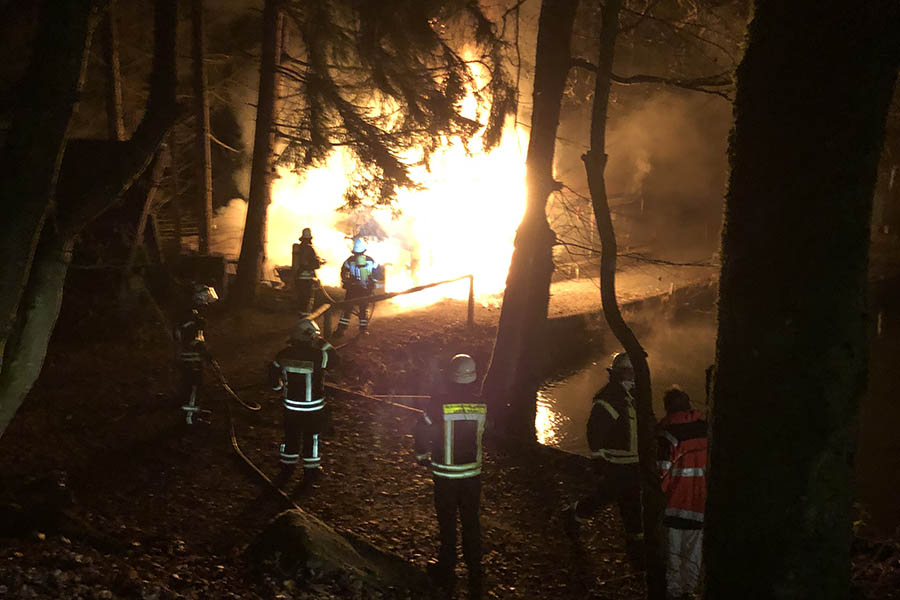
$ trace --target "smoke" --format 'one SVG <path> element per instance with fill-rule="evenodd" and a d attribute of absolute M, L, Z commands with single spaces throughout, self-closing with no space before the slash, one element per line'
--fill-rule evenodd
<path fill-rule="evenodd" d="M 727 137 L 731 122 L 731 105 L 723 99 L 698 93 L 661 91 L 650 96 L 620 93 L 611 106 L 608 123 L 606 183 L 618 239 L 623 250 L 636 249 L 670 260 L 696 260 L 708 258 L 718 246 L 724 192 L 727 174 Z M 586 197 L 588 192 L 581 155 L 588 147 L 586 116 L 583 111 L 569 114 L 561 124 L 559 149 L 556 170 L 563 182 Z M 552 210 L 558 213 L 566 211 L 561 202 L 554 202 Z M 581 231 L 582 239 L 590 239 L 590 234 Z"/>
<path fill-rule="evenodd" d="M 711 311 L 708 315 L 687 320 L 660 319 L 639 339 L 648 354 L 648 362 L 651 372 L 654 401 L 654 410 L 659 414 L 664 414 L 662 398 L 666 390 L 673 385 L 677 385 L 690 395 L 694 408 L 705 410 L 707 404 L 705 387 L 706 379 L 706 368 L 714 362 L 715 355 L 716 331 L 714 316 Z"/>

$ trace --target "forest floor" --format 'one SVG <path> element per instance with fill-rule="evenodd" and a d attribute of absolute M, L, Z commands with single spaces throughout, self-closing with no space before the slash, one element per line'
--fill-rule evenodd
<path fill-rule="evenodd" d="M 279 397 L 263 385 L 266 364 L 285 343 L 295 320 L 288 300 L 273 290 L 256 310 L 211 315 L 206 339 L 230 384 L 246 402 L 258 402 L 263 410 L 252 414 L 231 401 L 210 375 L 202 405 L 212 410 L 209 424 L 185 425 L 174 393 L 173 351 L 163 320 L 150 310 L 139 311 L 143 325 L 72 319 L 53 339 L 41 378 L 0 441 L 0 539 L 0 598 L 194 599 L 427 598 L 432 593 L 374 586 L 356 579 L 308 569 L 299 572 L 270 561 L 257 570 L 248 563 L 246 549 L 275 516 L 290 506 L 237 458 L 231 446 L 231 426 L 244 453 L 270 477 L 278 472 L 278 447 L 282 439 L 282 411 Z M 644 596 L 643 576 L 626 561 L 620 520 L 612 507 L 574 537 L 563 532 L 560 508 L 587 491 L 591 483 L 584 460 L 536 446 L 504 450 L 488 445 L 483 478 L 482 519 L 487 598 L 636 600 Z M 325 472 L 315 486 L 303 486 L 299 472 L 283 487 L 296 504 L 338 530 L 363 539 L 423 569 L 437 549 L 431 478 L 413 459 L 411 431 L 415 415 L 398 407 L 352 394 L 333 393 L 328 400 L 332 424 L 320 443 Z M 428 394 L 436 366 L 458 352 L 471 353 L 482 369 L 489 358 L 500 310 L 477 306 L 474 328 L 467 328 L 465 302 L 447 301 L 399 315 L 377 310 L 369 336 L 354 338 L 339 351 L 341 361 L 328 378 L 339 386 L 372 394 Z M 890 598 L 900 586 L 900 544 L 890 542 L 857 544 L 856 577 L 863 598 Z M 461 584 L 455 598 L 467 597 Z"/>
<path fill-rule="evenodd" d="M 102 329 L 81 322 L 54 338 L 41 378 L 0 442 L 0 531 L 9 536 L 0 547 L 0 598 L 282 598 L 390 598 L 423 597 L 406 591 L 378 589 L 348 579 L 307 571 L 303 580 L 271 563 L 260 571 L 249 567 L 244 550 L 274 517 L 290 506 L 232 453 L 226 392 L 211 381 L 202 404 L 212 410 L 209 424 L 185 425 L 173 388 L 172 348 L 162 321 L 137 328 L 109 326 Z M 585 461 L 535 446 L 512 451 L 488 447 L 483 478 L 482 521 L 488 598 L 639 598 L 642 592 L 642 576 L 627 564 L 618 516 L 611 508 L 574 539 L 563 533 L 559 509 L 588 490 Z M 300 472 L 284 486 L 296 504 L 340 531 L 347 531 L 422 568 L 437 552 L 431 476 L 414 461 L 411 434 L 415 413 L 358 396 L 337 393 L 328 399 L 333 427 L 321 440 L 324 472 L 315 487 L 303 487 Z M 499 311 L 478 306 L 475 327 L 467 330 L 465 302 L 445 301 L 424 309 L 395 315 L 374 315 L 370 336 L 354 338 L 340 352 L 340 364 L 328 378 L 338 385 L 375 394 L 426 394 L 435 366 L 459 351 L 471 353 L 483 368 L 489 358 Z M 210 316 L 207 343 L 233 388 L 247 402 L 258 402 L 264 408 L 255 414 L 231 404 L 236 437 L 246 455 L 271 477 L 278 472 L 278 447 L 282 439 L 282 411 L 279 396 L 264 386 L 265 365 L 284 344 L 294 322 L 289 305 L 274 292 L 259 310 Z M 467 597 L 462 584 L 457 597 Z M 464 583 L 465 567 L 457 568 Z"/>

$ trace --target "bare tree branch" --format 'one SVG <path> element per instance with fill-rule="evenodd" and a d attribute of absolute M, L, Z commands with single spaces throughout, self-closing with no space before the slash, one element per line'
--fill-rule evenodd
<path fill-rule="evenodd" d="M 719 96 L 731 101 L 732 99 L 727 93 L 721 90 L 707 89 L 713 87 L 726 87 L 732 85 L 732 76 L 730 71 L 717 74 L 689 79 L 675 78 L 644 74 L 638 74 L 625 77 L 614 74 L 610 75 L 611 80 L 616 83 L 622 85 L 647 84 L 660 84 Z M 572 66 L 596 73 L 597 67 L 586 59 L 574 58 L 571 62 Z"/>

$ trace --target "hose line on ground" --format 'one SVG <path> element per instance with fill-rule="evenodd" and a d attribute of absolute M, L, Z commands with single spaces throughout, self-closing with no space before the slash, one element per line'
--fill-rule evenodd
<path fill-rule="evenodd" d="M 246 409 L 252 412 L 256 412 L 261 410 L 261 406 L 257 403 L 249 404 L 245 403 L 230 386 L 225 378 L 221 368 L 217 361 L 213 358 L 211 356 L 209 361 L 213 371 L 217 377 L 222 386 L 230 396 Z"/>

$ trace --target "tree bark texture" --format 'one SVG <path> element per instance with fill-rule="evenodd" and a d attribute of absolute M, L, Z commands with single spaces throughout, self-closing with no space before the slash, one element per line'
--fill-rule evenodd
<path fill-rule="evenodd" d="M 212 175 L 210 137 L 210 119 L 207 86 L 207 73 L 205 65 L 205 43 L 204 4 L 203 0 L 192 0 L 191 11 L 194 108 L 197 147 L 197 187 L 200 205 L 199 216 L 199 253 L 208 255 L 212 216 Z"/>
<path fill-rule="evenodd" d="M 63 130 L 59 144 L 66 144 L 65 160 L 49 172 L 34 170 L 34 177 L 41 173 L 54 183 L 59 173 L 59 186 L 44 186 L 46 204 L 55 199 L 55 211 L 47 218 L 42 217 L 37 231 L 40 238 L 36 253 L 29 237 L 4 237 L 2 243 L 11 245 L 16 253 L 9 256 L 23 256 L 31 249 L 30 259 L 18 289 L 1 287 L 3 303 L 9 302 L 9 293 L 16 292 L 16 309 L 4 334 L 3 362 L 0 366 L 0 436 L 5 429 L 40 373 L 49 340 L 55 326 L 74 239 L 82 229 L 120 197 L 143 172 L 152 159 L 177 116 L 175 100 L 175 54 L 176 0 L 156 0 L 154 58 L 148 107 L 144 118 L 129 141 L 66 140 Z M 61 106 L 47 105 L 47 114 L 54 115 L 72 102 L 78 86 L 71 94 L 42 100 L 55 100 Z M 3 190 L 20 182 L 30 183 L 34 189 L 41 189 L 30 177 L 8 178 L 4 173 Z M 82 31 L 82 50 L 86 59 L 92 26 L 87 26 Z M 91 23 L 100 20 L 94 6 L 85 7 L 85 19 Z M 43 148 L 30 150 L 38 158 Z M 28 165 L 27 157 L 16 156 L 23 164 Z M 51 22 L 59 22 L 59 15 L 54 13 Z M 12 216 L 22 218 L 22 214 L 10 210 Z M 98 155 L 111 158 L 98 161 Z M 97 170 L 97 161 L 105 167 Z M 34 145 L 44 138 L 36 137 Z M 83 72 L 83 60 L 78 68 Z"/>
<path fill-rule="evenodd" d="M 709 491 L 706 516 L 706 597 L 715 600 L 763 599 L 848 599 L 853 488 L 852 481 L 857 432 L 858 401 L 865 394 L 867 377 L 866 278 L 872 198 L 886 115 L 900 59 L 900 5 L 894 0 L 880 0 L 864 3 L 757 0 L 744 57 L 737 71 L 737 91 L 729 153 L 731 169 L 724 222 L 718 317 L 717 366 L 713 392 Z"/>
<path fill-rule="evenodd" d="M 660 489 L 656 463 L 655 419 L 652 408 L 651 378 L 645 352 L 634 333 L 625 321 L 618 306 L 615 283 L 617 259 L 617 243 L 610 212 L 605 181 L 605 168 L 607 161 L 605 146 L 611 79 L 622 0 L 607 0 L 601 10 L 601 23 L 599 32 L 594 95 L 592 108 L 590 150 L 583 156 L 595 220 L 601 244 L 601 298 L 604 315 L 611 330 L 631 359 L 635 372 L 635 400 L 638 424 L 638 440 L 642 479 L 642 506 L 646 553 L 646 577 L 649 600 L 664 600 L 666 595 L 664 557 L 662 551 L 662 518 L 665 501 Z"/>
<path fill-rule="evenodd" d="M 108 135 L 111 140 L 121 141 L 125 139 L 121 79 L 118 43 L 118 31 L 116 19 L 116 0 L 110 0 L 101 28 L 102 36 L 102 45 L 106 74 L 106 100 Z"/>
<path fill-rule="evenodd" d="M 70 122 L 84 78 L 92 33 L 99 18 L 97 3 L 91 0 L 63 3 L 59 6 L 43 5 L 32 62 L 17 105 L 5 145 L 0 154 L 0 203 L 5 213 L 0 224 L 0 311 L 0 368 L 6 360 L 6 344 L 15 327 L 20 302 L 46 215 L 51 206 Z"/>
<path fill-rule="evenodd" d="M 262 268 L 265 258 L 266 227 L 273 165 L 272 161 L 277 77 L 276 71 L 279 59 L 282 18 L 279 0 L 266 0 L 263 13 L 263 36 L 257 111 L 248 206 L 233 295 L 235 303 L 240 306 L 250 305 L 255 298 L 256 287 L 262 276 Z"/>
<path fill-rule="evenodd" d="M 539 19 L 535 66 L 532 125 L 526 160 L 527 199 L 525 215 L 518 229 L 506 284 L 497 335 L 489 368 L 483 386 L 483 391 L 501 431 L 517 439 L 534 441 L 535 393 L 541 368 L 540 338 L 547 315 L 550 282 L 553 269 L 552 248 L 555 238 L 546 218 L 546 205 L 549 194 L 560 187 L 552 175 L 561 101 L 571 58 L 571 36 L 578 0 L 543 0 Z"/>

